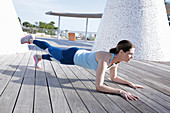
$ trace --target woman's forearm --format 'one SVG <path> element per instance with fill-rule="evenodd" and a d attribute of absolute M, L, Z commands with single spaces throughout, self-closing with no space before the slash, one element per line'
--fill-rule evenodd
<path fill-rule="evenodd" d="M 115 82 L 119 83 L 124 84 L 130 85 L 132 83 L 128 81 L 123 79 L 123 78 L 116 76 L 118 77 L 113 78 L 112 81 Z"/>
<path fill-rule="evenodd" d="M 122 89 L 121 91 L 121 89 L 117 89 L 109 86 L 103 85 L 99 86 L 96 86 L 96 90 L 102 92 L 108 93 L 121 94 Z"/>
<path fill-rule="evenodd" d="M 126 98 L 126 100 L 130 99 L 131 100 L 136 100 L 140 97 L 135 96 L 135 95 L 120 89 L 116 89 L 105 85 L 100 85 L 102 86 L 98 86 L 96 87 L 97 91 L 108 93 L 116 94 L 120 94 L 122 97 Z"/>

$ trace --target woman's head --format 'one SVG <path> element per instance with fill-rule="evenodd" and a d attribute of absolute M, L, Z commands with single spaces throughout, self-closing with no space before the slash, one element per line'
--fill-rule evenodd
<path fill-rule="evenodd" d="M 115 48 L 110 49 L 110 53 L 114 53 L 115 55 L 120 54 L 121 54 L 123 60 L 127 62 L 132 58 L 133 58 L 134 49 L 135 47 L 130 41 L 126 40 L 123 40 L 119 42 Z"/>

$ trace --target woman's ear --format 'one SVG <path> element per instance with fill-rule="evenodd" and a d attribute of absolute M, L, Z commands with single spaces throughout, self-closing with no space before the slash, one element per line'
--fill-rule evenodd
<path fill-rule="evenodd" d="M 119 51 L 120 55 L 121 54 L 125 52 L 122 50 Z"/>

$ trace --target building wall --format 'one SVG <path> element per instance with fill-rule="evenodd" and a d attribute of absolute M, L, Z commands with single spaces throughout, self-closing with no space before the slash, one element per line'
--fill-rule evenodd
<path fill-rule="evenodd" d="M 17 53 L 28 51 L 28 47 L 29 46 L 25 45 L 24 46 L 20 44 L 20 40 L 23 35 L 23 33 L 17 16 L 13 5 L 12 0 L 0 0 L 0 55 L 8 54 L 12 54 Z"/>

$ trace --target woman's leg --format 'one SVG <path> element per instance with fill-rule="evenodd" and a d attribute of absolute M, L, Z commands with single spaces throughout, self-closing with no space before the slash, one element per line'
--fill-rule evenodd
<path fill-rule="evenodd" d="M 38 68 L 39 68 L 38 66 L 38 62 L 42 59 L 51 60 L 49 61 L 53 60 L 50 58 L 52 57 L 59 61 L 63 58 L 63 54 L 62 53 L 63 49 L 51 46 L 51 45 L 44 41 L 34 40 L 31 35 L 29 35 L 21 39 L 21 44 L 27 43 L 32 44 L 32 43 L 39 47 L 40 48 L 44 50 L 48 49 L 48 52 L 51 54 L 39 55 L 35 54 L 33 57 L 35 61 L 35 67 Z"/>
<path fill-rule="evenodd" d="M 38 54 L 34 55 L 35 65 L 36 68 L 39 68 L 38 63 L 41 59 L 45 59 L 51 61 L 53 60 L 51 59 L 52 57 L 57 60 L 62 64 L 74 65 L 74 63 L 73 59 L 74 55 L 79 48 L 75 48 L 75 47 L 67 49 L 64 50 L 56 47 L 52 47 L 52 45 L 48 50 L 50 54 L 36 55 Z"/>
<path fill-rule="evenodd" d="M 50 54 L 42 55 L 43 56 L 35 55 L 34 54 L 35 66 L 36 67 L 38 67 L 38 65 L 37 65 L 40 60 L 43 59 L 50 60 L 51 62 L 51 57 L 55 58 L 57 60 L 61 62 L 59 63 L 66 64 L 74 64 L 73 59 L 74 55 L 79 48 L 71 48 L 64 50 L 60 48 L 54 47 L 49 44 L 48 43 L 43 41 L 35 40 L 29 35 L 30 36 L 27 36 L 21 39 L 21 44 L 27 43 L 31 44 L 32 43 L 39 47 L 39 48 L 44 49 L 42 50 L 48 49 L 48 50 Z"/>
<path fill-rule="evenodd" d="M 51 58 L 49 57 L 52 57 L 59 61 L 59 60 L 63 58 L 63 57 L 62 53 L 63 49 L 51 46 L 51 45 L 44 41 L 42 41 L 30 39 L 29 42 L 29 43 L 33 43 L 34 44 L 40 48 L 44 50 L 47 49 L 48 49 L 49 54 L 43 55 L 42 54 L 42 59 L 50 60 L 51 62 Z"/>
<path fill-rule="evenodd" d="M 75 53 L 80 49 L 76 47 L 71 47 L 73 48 L 69 48 L 62 51 L 63 58 L 60 60 L 60 63 L 65 64 L 74 65 L 74 58 L 73 60 Z"/>
<path fill-rule="evenodd" d="M 43 59 L 47 60 L 52 61 L 51 57 L 53 57 L 51 55 L 47 54 L 40 55 L 36 54 L 33 56 L 35 63 L 35 67 L 39 69 L 41 68 L 38 66 L 38 62 L 42 59 Z"/>
<path fill-rule="evenodd" d="M 42 55 L 35 54 L 33 57 L 35 62 L 35 68 L 41 69 L 40 68 L 38 65 L 38 62 L 42 59 Z"/>
<path fill-rule="evenodd" d="M 80 49 L 75 47 L 74 47 L 66 49 L 63 49 L 51 46 L 51 47 L 48 48 L 48 50 L 50 54 L 42 55 L 42 59 L 51 60 L 49 61 L 53 60 L 50 58 L 52 57 L 58 61 L 63 64 L 67 64 L 74 65 L 74 63 L 73 59 L 74 55 L 77 51 L 78 50 Z"/>
<path fill-rule="evenodd" d="M 52 46 L 46 42 L 42 41 L 36 40 L 33 39 L 32 35 L 27 35 L 29 36 L 26 36 L 22 38 L 21 39 L 21 44 L 27 43 L 31 44 L 32 43 L 39 47 L 40 48 L 44 50 Z"/>
<path fill-rule="evenodd" d="M 50 47 L 51 47 L 51 45 L 44 41 L 34 40 L 30 40 L 30 44 L 31 42 L 40 48 L 44 50 Z"/>

